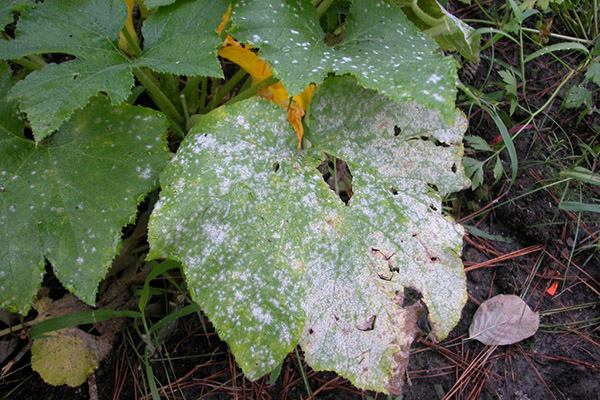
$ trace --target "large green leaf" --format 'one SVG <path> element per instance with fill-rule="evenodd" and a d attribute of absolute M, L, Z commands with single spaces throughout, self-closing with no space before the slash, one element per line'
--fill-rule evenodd
<path fill-rule="evenodd" d="M 404 289 L 418 290 L 427 306 L 434 337 L 443 339 L 457 322 L 466 299 L 465 280 L 460 258 L 463 229 L 442 215 L 440 196 L 469 184 L 460 165 L 465 117 L 456 111 L 456 125 L 448 127 L 441 113 L 410 103 L 398 104 L 375 92 L 360 88 L 351 77 L 326 80 L 311 103 L 308 138 L 312 145 L 305 154 L 299 153 L 284 111 L 263 100 L 252 100 L 216 110 L 201 119 L 183 143 L 176 157 L 161 176 L 163 192 L 149 224 L 150 257 L 169 257 L 182 261 L 193 297 L 204 308 L 221 336 L 227 340 L 246 376 L 254 380 L 273 369 L 293 346 L 300 341 L 309 363 L 315 368 L 336 370 L 363 388 L 400 393 L 410 346 L 418 330 L 416 323 L 422 307 L 420 302 L 403 308 Z M 326 153 L 346 159 L 353 175 L 353 196 L 348 207 L 330 190 L 316 168 Z"/>
<path fill-rule="evenodd" d="M 356 386 L 400 394 L 411 344 L 418 330 L 416 325 L 420 310 L 419 306 L 402 307 L 405 288 L 411 288 L 420 293 L 427 308 L 434 338 L 443 339 L 457 323 L 466 298 L 465 281 L 461 259 L 463 229 L 441 215 L 441 196 L 466 187 L 469 183 L 460 166 L 462 154 L 462 137 L 467 125 L 464 115 L 457 111 L 456 125 L 447 129 L 440 113 L 412 103 L 393 103 L 371 91 L 359 88 L 349 78 L 325 81 L 311 104 L 310 133 L 306 136 L 312 143 L 312 151 L 322 151 L 347 161 L 353 176 L 353 198 L 335 222 L 333 231 L 318 241 L 324 260 L 306 271 L 311 280 L 304 304 L 307 320 L 301 343 L 308 363 L 318 369 L 334 370 L 349 378 Z"/>
<path fill-rule="evenodd" d="M 166 120 L 155 111 L 139 107 L 123 106 L 112 107 L 107 99 L 97 99 L 84 109 L 77 112 L 53 137 L 38 144 L 24 138 L 22 132 L 0 128 L 0 253 L 0 307 L 23 313 L 28 310 L 40 284 L 46 259 L 50 262 L 63 285 L 87 303 L 94 304 L 98 283 L 104 276 L 120 244 L 121 228 L 135 219 L 137 206 L 149 191 L 156 187 L 158 174 L 169 158 L 165 145 Z M 2 101 L 0 108 L 7 106 Z"/>
<path fill-rule="evenodd" d="M 11 68 L 6 64 L 0 61 L 0 132 L 21 132 L 23 128 L 23 122 L 21 117 L 17 110 L 17 104 L 13 101 L 8 101 L 7 98 L 9 92 L 12 86 L 11 73 Z"/>
<path fill-rule="evenodd" d="M 147 66 L 157 71 L 177 74 L 223 76 L 216 55 L 220 40 L 215 31 L 228 4 L 226 0 L 180 1 L 174 5 L 160 8 L 144 22 L 145 48 L 139 59 L 131 61 L 118 48 L 119 33 L 125 24 L 127 13 L 125 2 L 121 0 L 79 0 L 75 2 L 65 2 L 61 0 L 49 0 L 35 8 L 24 12 L 19 20 L 16 38 L 12 41 L 0 41 L 0 54 L 3 59 L 15 59 L 29 54 L 62 53 L 73 55 L 76 59 L 58 64 L 53 64 L 33 73 L 16 85 L 11 95 L 18 99 L 22 110 L 27 112 L 36 140 L 40 141 L 53 132 L 78 109 L 84 107 L 91 97 L 101 92 L 107 93 L 115 105 L 126 100 L 134 81 L 131 69 L 135 66 Z"/>
<path fill-rule="evenodd" d="M 137 64 L 149 67 L 156 71 L 191 76 L 203 76 L 222 77 L 223 73 L 217 57 L 218 48 L 222 41 L 215 32 L 229 4 L 228 0 L 180 0 L 175 4 L 162 7 L 152 14 L 144 23 L 142 32 L 144 39 L 144 51 Z"/>
<path fill-rule="evenodd" d="M 77 56 L 75 60 L 57 64 L 52 64 L 39 71 L 33 72 L 24 80 L 18 83 L 10 94 L 19 101 L 22 110 L 27 112 L 36 140 L 40 141 L 54 131 L 76 110 L 86 105 L 90 97 L 102 91 L 108 94 L 114 103 L 124 102 L 134 82 L 126 56 L 119 51 L 116 45 L 119 37 L 119 32 L 125 23 L 127 7 L 123 1 L 79 1 L 77 5 L 68 2 L 53 0 L 23 12 L 18 22 L 16 41 L 0 41 L 0 53 L 4 59 L 15 59 L 29 54 L 52 53 L 64 53 Z"/>
<path fill-rule="evenodd" d="M 324 41 L 324 34 L 316 18 L 315 8 L 306 0 L 257 0 L 253 1 L 242 1 L 235 6 L 232 12 L 233 25 L 230 33 L 240 40 L 260 48 L 260 56 L 267 61 L 292 95 L 299 93 L 311 83 L 320 83 L 328 71 L 353 74 L 361 85 L 385 94 L 396 101 L 413 100 L 425 105 L 441 110 L 444 116 L 451 118 L 454 114 L 454 100 L 456 93 L 455 64 L 451 58 L 441 56 L 434 41 L 422 33 L 410 22 L 399 8 L 387 1 L 373 0 L 357 0 L 353 2 L 346 22 L 344 39 L 333 47 L 327 46 Z"/>
<path fill-rule="evenodd" d="M 325 218 L 325 207 L 314 208 L 303 198 L 316 200 L 316 194 L 333 201 L 315 168 L 304 168 L 304 161 L 297 151 L 294 133 L 280 107 L 264 100 L 251 100 L 231 107 L 219 108 L 203 119 L 194 128 L 161 178 L 161 199 L 154 210 L 149 232 L 152 249 L 149 258 L 164 255 L 180 260 L 185 267 L 187 282 L 193 297 L 208 314 L 223 339 L 227 340 L 243 370 L 250 379 L 257 379 L 274 368 L 297 343 L 304 324 L 304 314 L 302 310 L 304 267 L 311 249 L 303 244 L 311 238 L 311 226 Z"/>

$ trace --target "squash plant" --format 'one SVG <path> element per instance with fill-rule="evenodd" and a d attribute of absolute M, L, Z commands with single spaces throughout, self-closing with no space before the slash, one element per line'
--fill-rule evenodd
<path fill-rule="evenodd" d="M 132 18 L 133 0 L 47 0 L 43 3 L 13 1 L 0 12 L 21 11 L 14 33 L 5 33 L 0 45 L 0 57 L 33 71 L 15 83 L 8 63 L 0 66 L 0 307 L 26 314 L 39 288 L 46 261 L 67 290 L 93 306 L 98 286 L 119 248 L 121 227 L 134 221 L 137 205 L 157 186 L 162 190 L 149 222 L 150 258 L 170 258 L 182 263 L 192 298 L 202 307 L 250 380 L 271 372 L 296 345 L 302 346 L 308 363 L 316 369 L 335 370 L 360 387 L 390 393 L 401 393 L 411 343 L 420 331 L 416 322 L 426 308 L 433 339 L 444 339 L 457 322 L 466 299 L 465 280 L 461 259 L 463 229 L 442 213 L 441 198 L 468 185 L 461 163 L 466 117 L 454 107 L 457 80 L 454 59 L 440 55 L 435 42 L 416 28 L 395 3 L 381 0 L 354 0 L 346 14 L 334 16 L 344 23 L 325 33 L 328 1 L 284 0 L 170 0 L 137 2 L 135 24 Z M 344 161 L 352 177 L 352 197 L 346 203 L 327 185 L 317 167 L 327 158 Z M 218 53 L 248 69 L 251 76 L 232 99 L 227 94 L 246 73 L 240 69 L 219 88 L 219 79 L 224 77 Z M 130 104 L 144 89 L 158 110 Z M 182 142 L 172 158 L 167 147 L 167 126 L 171 142 Z M 66 60 L 48 63 L 45 54 L 67 54 Z M 410 305 L 406 293 L 417 291 L 422 298 Z"/>

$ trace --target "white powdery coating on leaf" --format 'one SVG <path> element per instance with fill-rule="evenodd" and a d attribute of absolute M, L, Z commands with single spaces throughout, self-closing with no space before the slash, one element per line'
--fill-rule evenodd
<path fill-rule="evenodd" d="M 223 339 L 227 340 L 246 375 L 251 379 L 256 379 L 273 369 L 296 344 L 302 327 L 303 315 L 299 299 L 302 294 L 298 276 L 303 271 L 290 268 L 290 259 L 305 259 L 304 250 L 296 241 L 302 237 L 294 233 L 303 222 L 295 215 L 294 207 L 304 198 L 310 208 L 317 204 L 309 188 L 298 192 L 287 190 L 292 187 L 301 188 L 307 180 L 306 173 L 297 167 L 298 157 L 293 145 L 293 133 L 284 112 L 277 106 L 262 100 L 253 100 L 206 115 L 188 136 L 163 177 L 164 190 L 153 214 L 149 232 L 153 250 L 182 261 L 194 299 L 201 304 Z M 275 172 L 273 165 L 281 161 L 279 170 Z"/>
<path fill-rule="evenodd" d="M 409 347 L 417 331 L 416 322 L 420 306 L 402 308 L 403 290 L 410 287 L 421 293 L 429 308 L 434 337 L 443 338 L 458 320 L 465 297 L 464 273 L 460 259 L 463 230 L 441 215 L 441 198 L 434 185 L 441 191 L 454 190 L 467 182 L 461 168 L 452 169 L 453 162 L 460 162 L 462 132 L 460 125 L 448 128 L 440 115 L 410 104 L 397 105 L 382 96 L 358 88 L 351 78 L 326 81 L 312 102 L 309 139 L 314 145 L 301 156 L 283 110 L 262 100 L 251 100 L 216 110 L 204 117 L 186 138 L 173 162 L 162 176 L 163 191 L 150 223 L 151 254 L 176 258 L 184 264 L 191 292 L 212 320 L 221 337 L 227 340 L 245 374 L 253 380 L 270 371 L 300 339 L 308 360 L 314 368 L 336 370 L 361 387 L 393 393 L 401 391 Z M 348 207 L 329 189 L 315 168 L 324 151 L 344 158 L 353 173 L 353 196 Z M 347 106 L 348 96 L 358 100 Z M 445 157 L 446 162 L 432 162 Z"/>
<path fill-rule="evenodd" d="M 428 307 L 434 335 L 441 339 L 447 335 L 457 322 L 466 298 L 465 278 L 460 257 L 464 229 L 441 216 L 441 196 L 427 184 L 435 185 L 444 192 L 461 188 L 467 181 L 460 167 L 453 171 L 452 164 L 460 161 L 463 123 L 457 123 L 456 127 L 444 128 L 445 122 L 439 115 L 412 104 L 393 104 L 382 97 L 357 87 L 352 78 L 327 80 L 312 101 L 309 139 L 315 151 L 324 151 L 342 158 L 350 167 L 353 177 L 353 196 L 341 219 L 334 223 L 320 249 L 321 258 L 308 264 L 311 282 L 304 305 L 308 320 L 301 341 L 308 362 L 316 369 L 333 369 L 360 387 L 393 393 L 401 391 L 408 351 L 417 329 L 414 324 L 415 310 L 401 307 L 403 288 L 412 288 L 420 293 Z M 355 100 L 352 104 L 344 100 L 350 93 Z M 343 237 L 344 241 L 340 244 L 336 237 Z"/>
<path fill-rule="evenodd" d="M 455 66 L 452 59 L 438 55 L 436 43 L 417 29 L 406 17 L 398 6 L 377 0 L 353 0 L 345 26 L 345 38 L 331 47 L 325 44 L 323 32 L 316 17 L 315 7 L 306 1 L 294 2 L 278 2 L 270 0 L 257 0 L 252 2 L 241 1 L 234 6 L 231 17 L 233 24 L 231 33 L 239 40 L 257 44 L 256 37 L 260 32 L 260 54 L 273 68 L 274 75 L 280 78 L 290 94 L 296 95 L 311 83 L 320 84 L 328 71 L 343 75 L 348 73 L 356 76 L 362 86 L 375 90 L 397 101 L 413 100 L 441 110 L 446 117 L 452 117 L 456 90 Z"/>
<path fill-rule="evenodd" d="M 154 186 L 159 174 L 169 158 L 165 143 L 165 121 L 155 111 L 131 106 L 111 106 L 109 99 L 98 99 L 82 110 L 78 111 L 55 135 L 38 145 L 22 139 L 18 133 L 0 132 L 0 153 L 28 157 L 20 161 L 9 157 L 0 157 L 0 169 L 12 172 L 17 165 L 21 175 L 28 178 L 6 182 L 0 177 L 0 186 L 5 187 L 0 204 L 0 251 L 7 273 L 0 280 L 0 285 L 7 288 L 0 292 L 0 307 L 26 311 L 39 287 L 46 259 L 52 264 L 55 274 L 64 286 L 90 305 L 95 302 L 97 285 L 108 269 L 116 253 L 121 237 L 122 226 L 135 220 L 137 206 Z M 2 237 L 5 232 L 10 232 L 10 237 Z M 4 279 L 10 281 L 11 285 L 6 285 Z"/>

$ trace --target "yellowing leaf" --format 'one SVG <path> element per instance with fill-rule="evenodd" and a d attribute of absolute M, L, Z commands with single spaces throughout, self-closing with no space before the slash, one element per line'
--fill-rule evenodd
<path fill-rule="evenodd" d="M 37 371 L 45 382 L 56 386 L 66 384 L 72 387 L 78 386 L 84 383 L 89 375 L 98 367 L 100 359 L 104 357 L 111 349 L 111 345 L 77 328 L 67 328 L 59 331 L 50 333 L 47 338 L 35 340 L 32 345 L 32 357 L 31 364 L 33 370 Z"/>
<path fill-rule="evenodd" d="M 39 373 L 43 380 L 47 383 L 56 386 L 66 384 L 72 387 L 78 386 L 84 383 L 89 375 L 98 367 L 99 363 L 113 349 L 107 337 L 91 335 L 73 326 L 48 333 L 43 339 L 34 339 L 31 350 L 32 354 L 31 364 L 32 369 Z M 53 301 L 46 297 L 41 299 L 34 305 L 39 313 L 37 320 L 42 321 L 46 319 L 89 309 L 72 295 L 68 295 L 59 300 Z"/>

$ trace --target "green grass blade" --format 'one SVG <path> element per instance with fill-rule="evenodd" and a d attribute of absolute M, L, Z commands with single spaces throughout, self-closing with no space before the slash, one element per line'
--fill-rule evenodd
<path fill-rule="evenodd" d="M 154 267 L 145 280 L 144 286 L 142 290 L 140 295 L 139 306 L 140 311 L 143 313 L 145 309 L 149 299 L 150 295 L 150 287 L 149 285 L 152 280 L 158 276 L 164 274 L 168 270 L 180 267 L 180 263 L 176 261 L 171 260 L 167 260 L 158 265 Z"/>
<path fill-rule="evenodd" d="M 596 185 L 600 185 L 600 174 L 593 173 L 593 172 L 585 168 L 581 167 L 576 167 L 572 169 L 560 171 L 560 175 L 578 180 L 582 182 Z"/>
<path fill-rule="evenodd" d="M 490 234 L 480 229 L 470 225 L 463 225 L 463 227 L 467 229 L 471 234 L 491 240 L 496 241 L 508 243 L 512 243 L 514 242 L 513 238 L 501 236 L 503 235 Z"/>
<path fill-rule="evenodd" d="M 583 45 L 579 43 L 571 42 L 567 42 L 565 43 L 560 43 L 548 46 L 541 49 L 531 54 L 524 59 L 524 64 L 540 56 L 545 54 L 550 53 L 557 51 L 572 50 L 576 50 L 581 51 L 589 55 L 588 49 Z"/>
<path fill-rule="evenodd" d="M 150 327 L 149 332 L 150 334 L 155 332 L 172 321 L 179 318 L 192 313 L 200 311 L 200 306 L 194 303 L 186 306 L 173 312 L 166 316 Z"/>
<path fill-rule="evenodd" d="M 483 106 L 483 108 L 490 116 L 493 120 L 500 132 L 509 155 L 511 166 L 511 186 L 516 179 L 518 168 L 518 160 L 515 147 L 511 137 L 507 129 L 502 120 L 495 111 L 490 108 Z"/>
<path fill-rule="evenodd" d="M 150 387 L 151 394 L 153 399 L 161 399 L 161 398 L 158 392 L 158 389 L 154 375 L 153 370 L 150 364 L 149 359 L 148 349 L 147 348 L 144 355 L 143 360 L 148 381 L 148 384 Z"/>
<path fill-rule="evenodd" d="M 505 37 L 517 44 L 519 44 L 519 41 L 517 40 L 512 36 L 508 33 L 498 29 L 492 28 L 480 28 L 472 32 L 470 36 L 473 36 L 478 34 L 480 35 L 487 34 L 485 33 L 500 35 Z"/>
<path fill-rule="evenodd" d="M 35 325 L 31 329 L 31 335 L 32 339 L 37 339 L 41 338 L 43 334 L 65 328 L 74 326 L 99 322 L 115 318 L 122 317 L 137 318 L 141 317 L 141 313 L 137 311 L 125 310 L 118 311 L 116 310 L 95 310 L 93 311 L 85 311 L 53 318 L 41 322 Z"/>
<path fill-rule="evenodd" d="M 564 201 L 559 204 L 559 209 L 570 211 L 579 212 L 587 212 L 600 213 L 600 204 L 593 204 L 577 202 L 569 201 Z"/>

